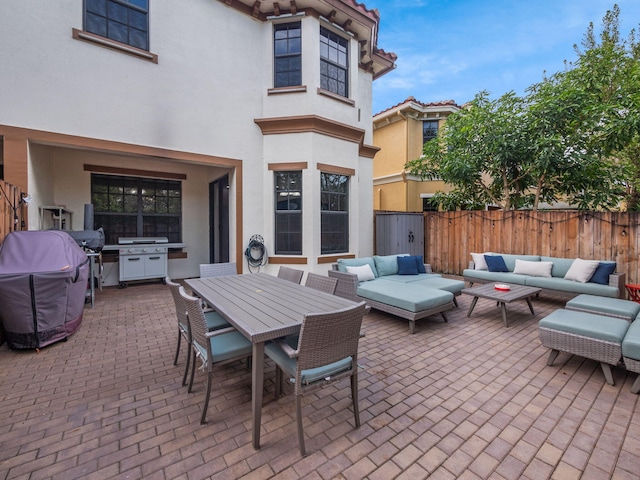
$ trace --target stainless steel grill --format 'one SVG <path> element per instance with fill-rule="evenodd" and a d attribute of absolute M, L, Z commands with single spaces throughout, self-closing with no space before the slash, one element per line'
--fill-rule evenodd
<path fill-rule="evenodd" d="M 122 237 L 118 239 L 119 249 L 119 281 L 122 288 L 126 287 L 128 281 L 139 280 L 159 279 L 163 280 L 167 276 L 168 268 L 168 247 L 162 244 L 168 244 L 168 237 Z"/>

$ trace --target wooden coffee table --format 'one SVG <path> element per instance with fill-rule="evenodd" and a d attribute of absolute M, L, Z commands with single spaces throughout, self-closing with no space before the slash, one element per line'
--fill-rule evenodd
<path fill-rule="evenodd" d="M 461 293 L 473 296 L 473 299 L 466 317 L 470 316 L 479 298 L 483 298 L 496 301 L 501 308 L 502 317 L 505 327 L 508 327 L 508 322 L 506 308 L 506 304 L 518 300 L 526 299 L 526 301 L 533 316 L 535 314 L 531 300 L 532 296 L 537 294 L 542 290 L 540 288 L 509 284 L 510 290 L 507 291 L 497 290 L 494 283 L 488 283 L 480 286 L 462 289 Z"/>

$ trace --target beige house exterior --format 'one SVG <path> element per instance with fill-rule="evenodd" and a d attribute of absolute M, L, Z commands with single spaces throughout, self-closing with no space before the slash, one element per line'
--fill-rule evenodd
<path fill-rule="evenodd" d="M 419 212 L 430 208 L 428 199 L 437 191 L 446 191 L 447 187 L 442 181 L 423 181 L 419 178 L 408 174 L 404 167 L 406 163 L 421 156 L 424 140 L 434 136 L 438 129 L 442 127 L 447 117 L 461 108 L 452 100 L 428 103 L 419 102 L 413 97 L 409 97 L 403 102 L 373 116 L 373 144 L 381 149 L 375 157 L 373 164 L 373 210 L 411 212 Z"/>
<path fill-rule="evenodd" d="M 244 252 L 253 234 L 261 235 L 269 257 L 263 271 L 274 274 L 283 263 L 322 274 L 339 257 L 372 255 L 373 209 L 371 196 L 373 159 L 377 152 L 372 136 L 372 82 L 395 67 L 396 55 L 378 48 L 379 13 L 354 0 L 289 0 L 285 1 L 215 0 L 179 2 L 139 0 L 111 0 L 107 9 L 104 2 L 20 0 L 0 1 L 0 54 L 3 74 L 0 78 L 0 165 L 3 179 L 29 193 L 27 230 L 49 228 L 52 216 L 47 212 L 42 223 L 39 206 L 62 206 L 73 214 L 64 225 L 69 230 L 83 230 L 83 206 L 94 203 L 100 189 L 109 188 L 108 201 L 116 199 L 115 184 L 139 181 L 143 187 L 125 187 L 125 203 L 144 188 L 145 192 L 131 208 L 139 220 L 131 228 L 126 217 L 111 206 L 96 214 L 96 219 L 111 218 L 108 244 L 116 242 L 118 236 L 172 237 L 167 270 L 172 279 L 198 276 L 200 263 L 236 261 L 241 271 L 249 270 Z M 118 284 L 118 251 L 112 248 L 104 270 L 104 284 Z M 337 180 L 342 203 L 325 201 L 328 180 Z M 279 201 L 285 175 L 295 176 L 298 184 Z M 332 208 L 342 215 L 337 229 L 323 227 Z M 169 213 L 152 204 L 170 199 Z M 295 248 L 278 247 L 280 237 L 290 240 Z M 298 222 L 279 222 L 289 214 Z M 146 209 L 156 216 L 147 224 Z M 147 193 L 150 184 L 156 193 Z"/>

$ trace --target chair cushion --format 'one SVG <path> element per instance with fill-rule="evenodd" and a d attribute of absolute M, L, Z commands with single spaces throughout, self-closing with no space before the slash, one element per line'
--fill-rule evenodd
<path fill-rule="evenodd" d="M 231 325 L 220 315 L 214 311 L 209 311 L 204 313 L 207 327 L 209 331 L 227 327 Z"/>
<path fill-rule="evenodd" d="M 333 363 L 319 367 L 302 371 L 301 374 L 302 385 L 307 385 L 319 380 L 327 378 L 350 369 L 352 364 L 352 357 L 350 356 Z M 265 344 L 265 352 L 283 371 L 289 377 L 294 378 L 295 376 L 297 361 L 295 358 L 291 358 L 275 343 L 269 342 Z M 287 343 L 292 343 L 287 340 Z"/>
<path fill-rule="evenodd" d="M 238 358 L 247 357 L 252 354 L 252 345 L 250 341 L 239 332 L 236 331 L 209 338 L 213 355 L 212 362 L 216 363 L 238 357 Z M 194 341 L 194 345 L 202 357 L 206 362 L 207 356 L 207 351 L 205 347 Z"/>
<path fill-rule="evenodd" d="M 629 324 L 626 320 L 581 312 L 559 309 L 539 321 L 539 327 L 578 335 L 590 338 L 616 343 L 621 343 L 627 331 Z"/>

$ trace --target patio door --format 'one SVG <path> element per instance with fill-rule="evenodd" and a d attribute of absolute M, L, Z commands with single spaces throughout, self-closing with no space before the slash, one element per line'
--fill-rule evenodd
<path fill-rule="evenodd" d="M 210 263 L 229 262 L 229 176 L 225 175 L 209 184 L 209 235 Z"/>

